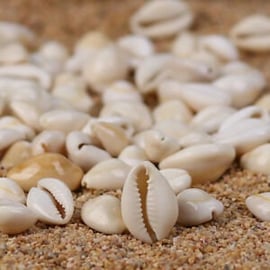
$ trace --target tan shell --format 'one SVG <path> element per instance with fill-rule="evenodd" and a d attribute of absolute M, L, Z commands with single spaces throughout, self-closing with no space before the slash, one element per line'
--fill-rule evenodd
<path fill-rule="evenodd" d="M 204 183 L 217 180 L 230 166 L 234 160 L 235 156 L 235 150 L 231 145 L 227 144 L 200 144 L 183 149 L 170 156 L 166 158 L 159 163 L 159 169 L 175 168 L 184 169 L 191 175 L 193 184 Z"/>
<path fill-rule="evenodd" d="M 105 194 L 97 197 L 93 199 L 89 199 L 82 207 L 81 213 L 81 217 L 84 223 L 91 228 L 99 232 L 107 234 L 121 234 L 126 228 L 123 222 L 121 214 L 121 209 L 120 200 L 114 196 Z"/>
<path fill-rule="evenodd" d="M 62 155 L 55 153 L 43 153 L 45 154 L 38 155 L 26 160 L 19 164 L 15 166 L 7 172 L 7 177 L 12 179 L 16 181 L 25 191 L 29 191 L 30 188 L 36 186 L 39 179 L 47 177 L 51 177 L 59 179 L 66 183 L 71 190 L 75 190 L 80 186 L 80 182 L 83 175 L 82 169 L 74 164 L 69 160 Z"/>
<path fill-rule="evenodd" d="M 132 235 L 144 242 L 151 243 L 155 241 L 160 240 L 167 236 L 170 232 L 176 221 L 178 214 L 177 203 L 176 198 L 166 179 L 161 174 L 150 162 L 146 161 L 135 167 L 131 170 L 124 185 L 121 200 L 122 217 L 127 228 Z"/>
<path fill-rule="evenodd" d="M 258 106 L 263 109 L 268 110 L 266 111 L 270 112 L 270 94 L 265 94 L 261 96 L 255 103 L 256 106 Z"/>
<path fill-rule="evenodd" d="M 193 20 L 193 16 L 188 6 L 185 2 L 172 0 L 163 1 L 161 0 L 156 0 L 145 3 L 131 18 L 130 23 L 131 29 L 134 33 L 139 34 L 153 38 L 162 38 L 174 35 L 184 30 L 190 26 Z"/>
<path fill-rule="evenodd" d="M 37 182 L 37 187 L 30 188 L 27 198 L 27 205 L 36 215 L 40 221 L 51 224 L 65 224 L 69 222 L 73 214 L 74 210 L 74 204 L 72 194 L 68 186 L 61 181 L 55 178 L 43 178 Z"/>
<path fill-rule="evenodd" d="M 4 199 L 0 199 L 0 231 L 4 233 L 11 234 L 17 234 L 22 232 L 28 229 L 33 226 L 36 222 L 37 221 L 37 217 L 33 211 L 24 205 L 18 202 L 12 200 Z"/>
<path fill-rule="evenodd" d="M 123 187 L 124 183 L 129 172 L 131 167 L 119 159 L 109 159 L 104 161 L 100 162 L 90 169 L 82 178 L 81 185 L 87 188 L 98 189 L 119 189 Z"/>

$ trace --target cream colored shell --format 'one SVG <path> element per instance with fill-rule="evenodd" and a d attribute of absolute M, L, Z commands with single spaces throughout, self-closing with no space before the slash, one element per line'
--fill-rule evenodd
<path fill-rule="evenodd" d="M 173 154 L 162 160 L 159 164 L 159 169 L 175 168 L 184 169 L 191 175 L 193 184 L 204 183 L 217 180 L 230 166 L 234 160 L 235 156 L 235 149 L 231 145 L 227 144 L 213 144 L 204 144 L 192 146 L 179 151 Z"/>
<path fill-rule="evenodd" d="M 187 189 L 179 193 L 177 197 L 178 204 L 179 210 L 178 223 L 185 226 L 192 226 L 201 224 L 209 221 L 213 219 L 222 214 L 224 207 L 222 203 L 211 196 L 206 192 L 200 189 L 194 188 L 190 188 L 192 189 Z"/>
<path fill-rule="evenodd" d="M 27 51 L 23 45 L 19 43 L 9 43 L 11 44 L 4 45 L 0 47 L 0 63 L 3 64 L 15 64 L 20 62 L 24 62 L 28 60 L 29 56 Z"/>
<path fill-rule="evenodd" d="M 149 160 L 148 159 L 144 150 L 140 147 L 136 145 L 129 145 L 123 149 L 119 155 L 118 158 L 123 161 L 130 166 L 135 166 L 139 164 L 143 161 Z"/>
<path fill-rule="evenodd" d="M 246 200 L 246 205 L 247 207 L 251 212 L 254 215 L 260 220 L 265 221 L 270 221 L 270 192 L 265 192 L 258 194 L 249 196 Z"/>
<path fill-rule="evenodd" d="M 61 181 L 55 178 L 43 178 L 39 180 L 36 187 L 31 188 L 27 196 L 27 205 L 37 216 L 40 221 L 51 224 L 65 224 L 69 222 L 73 214 L 74 210 L 74 204 L 72 194 L 68 186 Z"/>
<path fill-rule="evenodd" d="M 91 228 L 99 232 L 107 234 L 121 234 L 126 228 L 123 222 L 121 214 L 121 209 L 120 200 L 114 196 L 105 194 L 92 199 L 89 199 L 82 207 L 81 213 L 81 217 L 84 223 Z"/>
<path fill-rule="evenodd" d="M 121 200 L 122 217 L 127 228 L 133 236 L 144 242 L 151 243 L 155 241 L 160 240 L 167 236 L 170 232 L 176 221 L 178 214 L 177 203 L 176 198 L 166 179 L 161 174 L 150 162 L 146 161 L 137 166 L 133 167 L 128 176 L 124 185 Z"/>
<path fill-rule="evenodd" d="M 33 226 L 36 222 L 37 221 L 37 217 L 35 213 L 30 209 L 21 203 L 13 200 L 4 199 L 0 199 L 0 231 L 4 233 L 11 234 L 17 234 L 22 232 L 28 229 Z"/>

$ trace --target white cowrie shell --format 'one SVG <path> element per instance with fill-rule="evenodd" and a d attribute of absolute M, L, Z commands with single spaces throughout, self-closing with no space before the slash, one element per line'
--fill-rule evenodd
<path fill-rule="evenodd" d="M 213 135 L 213 140 L 218 143 L 223 143 L 232 145 L 236 148 L 237 155 L 241 155 L 245 153 L 250 151 L 256 147 L 269 141 L 270 139 L 270 125 L 263 120 L 259 119 L 243 119 L 234 125 L 229 128 L 223 130 Z"/>
<path fill-rule="evenodd" d="M 153 54 L 155 50 L 153 45 L 151 41 L 146 37 L 141 35 L 128 35 L 122 37 L 118 39 L 117 43 L 119 47 L 126 51 L 130 57 L 130 63 L 131 67 L 136 67 L 140 62 L 140 60 Z"/>
<path fill-rule="evenodd" d="M 192 119 L 190 123 L 192 127 L 196 128 L 208 133 L 213 133 L 217 131 L 225 120 L 229 117 L 234 113 L 237 111 L 231 107 L 226 106 L 214 105 L 215 106 L 210 106 L 205 108 L 196 114 Z"/>
<path fill-rule="evenodd" d="M 160 84 L 158 91 L 159 100 L 163 101 L 173 99 L 179 99 L 185 102 L 191 109 L 195 111 L 199 111 L 209 106 L 214 105 L 219 105 L 228 106 L 231 102 L 231 98 L 229 94 L 224 92 L 220 90 L 216 87 L 210 84 L 204 83 L 181 83 L 171 80 L 167 80 Z"/>
<path fill-rule="evenodd" d="M 265 94 L 261 96 L 255 103 L 255 105 L 269 112 L 270 112 L 270 94 Z"/>
<path fill-rule="evenodd" d="M 124 185 L 121 200 L 122 217 L 127 228 L 132 235 L 144 242 L 151 243 L 155 241 L 160 240 L 167 236 L 170 232 L 176 221 L 178 214 L 177 201 L 175 196 L 167 181 L 157 169 L 154 165 L 147 161 L 145 161 L 131 170 Z"/>
<path fill-rule="evenodd" d="M 40 133 L 33 139 L 32 144 L 32 154 L 35 155 L 42 154 L 46 152 L 49 152 L 62 153 L 64 149 L 65 143 L 65 137 L 66 137 L 64 133 L 60 131 L 48 130 L 44 130 L 44 131 Z"/>
<path fill-rule="evenodd" d="M 184 169 L 191 175 L 193 184 L 204 183 L 217 180 L 230 166 L 233 161 L 235 157 L 235 150 L 231 145 L 227 144 L 210 144 L 202 144 L 189 147 L 179 151 L 169 156 L 163 160 L 159 164 L 159 169 L 175 168 Z"/>
<path fill-rule="evenodd" d="M 172 0 L 164 1 L 160 0 L 157 0 L 146 3 L 131 17 L 130 24 L 131 29 L 133 33 L 144 35 L 153 38 L 162 38 L 171 36 L 176 34 L 184 30 L 190 26 L 193 20 L 193 16 L 188 6 L 185 2 Z"/>
<path fill-rule="evenodd" d="M 102 109 L 100 113 L 100 117 L 119 116 L 125 118 L 130 121 L 130 122 L 134 127 L 136 131 L 141 131 L 151 127 L 152 123 L 152 117 L 150 112 L 148 108 L 145 104 L 136 102 L 137 103 L 129 102 L 118 101 L 110 104 L 106 104 Z"/>
<path fill-rule="evenodd" d="M 85 171 L 89 170 L 91 167 L 100 162 L 111 158 L 111 155 L 107 152 L 93 145 L 92 145 L 90 137 L 86 134 L 83 133 L 79 131 L 72 131 L 67 135 L 66 140 L 66 147 L 68 154 L 69 159 L 71 160 L 78 165 Z"/>
<path fill-rule="evenodd" d="M 1 129 L 0 132 L 0 151 L 5 149 L 9 147 L 11 145 L 17 141 L 25 139 L 25 135 L 20 131 L 18 131 L 14 129 Z"/>
<path fill-rule="evenodd" d="M 255 100 L 262 91 L 266 84 L 264 76 L 259 71 L 255 70 L 251 70 L 243 73 L 235 74 L 224 76 L 220 78 L 213 82 L 213 85 L 227 93 L 231 96 L 232 106 L 237 108 L 241 108 L 250 104 L 254 102 Z"/>
<path fill-rule="evenodd" d="M 228 75 L 233 75 L 241 73 L 245 73 L 254 70 L 252 71 L 256 70 L 251 67 L 251 66 L 244 62 L 240 61 L 232 61 L 227 63 L 220 68 L 220 74 L 221 76 Z"/>
<path fill-rule="evenodd" d="M 139 164 L 143 161 L 149 160 L 148 159 L 144 150 L 140 147 L 136 145 L 129 145 L 123 149 L 119 155 L 118 158 L 123 161 L 130 166 L 135 166 Z"/>
<path fill-rule="evenodd" d="M 238 122 L 243 120 L 246 119 L 261 119 L 265 121 L 265 122 L 269 121 L 269 116 L 268 112 L 264 110 L 257 106 L 253 106 L 255 105 L 251 106 L 248 106 L 234 113 L 223 122 L 219 129 L 219 132 L 221 132 L 234 126 L 237 125 Z"/>
<path fill-rule="evenodd" d="M 14 64 L 27 61 L 28 59 L 28 53 L 24 46 L 22 44 L 18 43 L 12 43 L 0 47 L 0 63 L 3 64 Z"/>
<path fill-rule="evenodd" d="M 160 104 L 154 109 L 153 114 L 154 121 L 157 122 L 173 119 L 178 120 L 184 123 L 189 123 L 192 118 L 192 113 L 188 107 L 182 101 L 178 100 L 169 100 L 165 102 Z"/>
<path fill-rule="evenodd" d="M 161 132 L 157 130 L 151 130 L 143 131 L 142 138 L 143 141 L 140 146 L 144 149 L 145 153 L 149 160 L 150 161 L 156 163 L 160 162 L 161 160 L 174 153 L 180 149 L 180 146 L 175 139 L 166 136 Z"/>
<path fill-rule="evenodd" d="M 110 103 L 119 101 L 142 102 L 142 98 L 140 94 L 134 85 L 133 85 L 129 82 L 124 80 L 120 80 L 113 83 L 105 89 L 103 93 L 102 94 L 102 100 L 103 104 L 108 104 Z"/>
<path fill-rule="evenodd" d="M 191 185 L 191 178 L 189 174 L 184 170 L 178 169 L 163 169 L 165 170 L 160 170 L 160 172 L 167 180 L 170 186 L 176 195 L 182 191 L 190 187 Z"/>
<path fill-rule="evenodd" d="M 27 199 L 27 206 L 37 214 L 39 220 L 49 224 L 60 224 L 58 225 L 67 224 L 70 220 L 74 211 L 74 204 L 72 194 L 69 188 L 61 181 L 55 178 L 44 178 L 38 181 L 37 188 L 35 187 L 31 188 L 28 194 Z"/>
<path fill-rule="evenodd" d="M 16 42 L 21 43 L 25 45 L 34 45 L 34 41 L 35 37 L 34 33 L 26 27 L 20 24 L 11 22 L 1 21 L 0 24 L 0 35 L 1 37 L 0 44 L 6 44 Z"/>
<path fill-rule="evenodd" d="M 205 36 L 199 37 L 198 44 L 199 49 L 204 50 L 212 54 L 216 57 L 221 61 L 232 61 L 237 60 L 238 56 L 238 52 L 236 47 L 234 45 L 229 39 L 224 36 L 220 35 L 209 35 Z"/>
<path fill-rule="evenodd" d="M 110 159 L 102 161 L 98 163 L 94 166 L 83 176 L 82 180 L 81 185 L 87 188 L 98 189 L 119 189 L 123 187 L 124 183 L 129 172 L 131 167 L 124 162 L 119 159 Z"/>
<path fill-rule="evenodd" d="M 7 199 L 15 201 L 21 203 L 25 203 L 26 199 L 25 193 L 24 192 L 20 186 L 14 181 L 11 179 L 3 177 L 0 177 L 0 199 Z"/>
<path fill-rule="evenodd" d="M 206 192 L 200 189 L 195 188 L 191 188 L 183 191 L 178 194 L 177 198 L 179 210 L 178 223 L 185 226 L 192 226 L 201 224 L 209 221 L 215 218 L 223 213 L 224 207 L 222 203 L 211 196 Z"/>
<path fill-rule="evenodd" d="M 4 66 L 0 67 L 0 76 L 13 77 L 17 78 L 30 79 L 34 79 L 39 82 L 40 85 L 45 89 L 49 89 L 51 85 L 51 78 L 49 74 L 42 69 L 30 64 L 16 64 L 18 65 L 8 66 Z"/>
<path fill-rule="evenodd" d="M 11 145 L 7 150 L 2 158 L 0 163 L 0 167 L 5 171 L 7 171 L 20 163 L 24 161 L 32 156 L 32 146 L 30 142 L 26 141 L 20 140 Z"/>
<path fill-rule="evenodd" d="M 89 199 L 82 207 L 81 213 L 81 217 L 84 223 L 91 228 L 99 232 L 107 234 L 120 234 L 126 229 L 125 225 L 122 220 L 121 211 L 120 200 L 114 196 L 105 194 L 97 197 L 93 199 Z"/>
<path fill-rule="evenodd" d="M 82 72 L 83 77 L 88 83 L 92 88 L 95 91 L 99 93 L 103 92 L 104 88 L 113 82 L 119 80 L 125 79 L 127 75 L 129 68 L 128 62 L 128 58 L 124 51 L 115 45 L 111 45 L 98 52 L 89 64 L 86 64 L 83 69 L 83 74 Z"/>
<path fill-rule="evenodd" d="M 270 175 L 270 144 L 268 143 L 259 146 L 246 153 L 241 157 L 240 162 L 242 168 L 247 169 L 253 172 L 258 173 L 262 173 L 268 175 Z"/>
<path fill-rule="evenodd" d="M 270 192 L 265 192 L 258 194 L 249 196 L 246 200 L 246 205 L 247 207 L 251 212 L 254 215 L 260 220 L 265 221 L 270 221 Z"/>
<path fill-rule="evenodd" d="M 0 199 L 0 231 L 4 233 L 11 234 L 17 234 L 22 232 L 28 229 L 33 226 L 36 222 L 37 221 L 37 217 L 33 211 L 21 203 L 12 200 L 4 199 Z"/>
<path fill-rule="evenodd" d="M 235 44 L 241 49 L 257 52 L 262 52 L 270 50 L 270 18 L 264 15 L 260 14 L 255 14 L 245 18 L 234 26 L 230 31 L 230 35 Z"/>
<path fill-rule="evenodd" d="M 201 131 L 193 130 L 195 131 L 191 131 L 177 140 L 181 148 L 184 148 L 189 147 L 195 145 L 211 143 L 213 142 L 212 137 L 206 133 L 202 131 Z"/>
<path fill-rule="evenodd" d="M 58 130 L 67 133 L 72 131 L 81 129 L 87 122 L 90 118 L 88 114 L 74 110 L 51 110 L 41 115 L 39 120 L 41 128 L 45 130 Z"/>
<path fill-rule="evenodd" d="M 112 123 L 98 122 L 94 124 L 93 128 L 93 132 L 98 140 L 102 143 L 101 144 L 106 151 L 113 156 L 118 156 L 123 149 L 129 144 L 129 139 L 125 132 L 122 128 L 117 125 Z"/>

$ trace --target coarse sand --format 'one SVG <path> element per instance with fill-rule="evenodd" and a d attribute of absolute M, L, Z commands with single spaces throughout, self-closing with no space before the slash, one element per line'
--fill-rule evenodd
<path fill-rule="evenodd" d="M 0 233 L 0 269 L 102 269 L 222 269 L 226 270 L 237 269 L 270 269 L 270 223 L 258 221 L 247 209 L 245 205 L 245 199 L 251 194 L 270 191 L 270 180 L 265 176 L 244 171 L 235 163 L 229 171 L 215 183 L 198 186 L 214 195 L 218 199 L 222 201 L 225 207 L 224 214 L 217 220 L 199 226 L 186 228 L 176 225 L 168 238 L 153 244 L 145 244 L 137 240 L 128 233 L 121 235 L 105 235 L 92 230 L 82 223 L 80 216 L 80 210 L 84 201 L 103 192 L 82 190 L 74 194 L 76 205 L 76 211 L 70 223 L 65 226 L 48 226 L 42 223 L 38 223 L 27 231 L 15 236 L 10 236 Z M 31 28 L 37 35 L 39 42 L 54 39 L 62 42 L 71 49 L 74 44 L 82 34 L 90 30 L 98 29 L 107 33 L 110 37 L 115 38 L 128 33 L 128 20 L 130 16 L 144 1 L 140 0 L 40 0 L 0 0 L 0 20 L 8 20 L 22 23 Z M 255 13 L 262 13 L 270 15 L 270 0 L 189 0 L 196 17 L 196 21 L 192 29 L 199 34 L 220 33 L 227 34 L 232 25 L 246 16 Z M 270 54 L 241 53 L 241 58 L 264 72 L 267 79 L 269 92 L 270 74 Z M 167 43 L 160 42 L 160 48 L 165 47 Z M 120 196 L 120 192 L 108 192 Z"/>

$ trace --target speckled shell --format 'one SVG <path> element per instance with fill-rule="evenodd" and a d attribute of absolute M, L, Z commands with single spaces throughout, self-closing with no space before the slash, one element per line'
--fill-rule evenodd
<path fill-rule="evenodd" d="M 154 165 L 147 161 L 135 167 L 131 170 L 124 185 L 121 200 L 122 217 L 127 228 L 132 235 L 144 242 L 151 243 L 155 241 L 160 240 L 169 234 L 176 221 L 178 213 L 177 203 L 175 195 L 167 181 L 155 167 Z"/>

